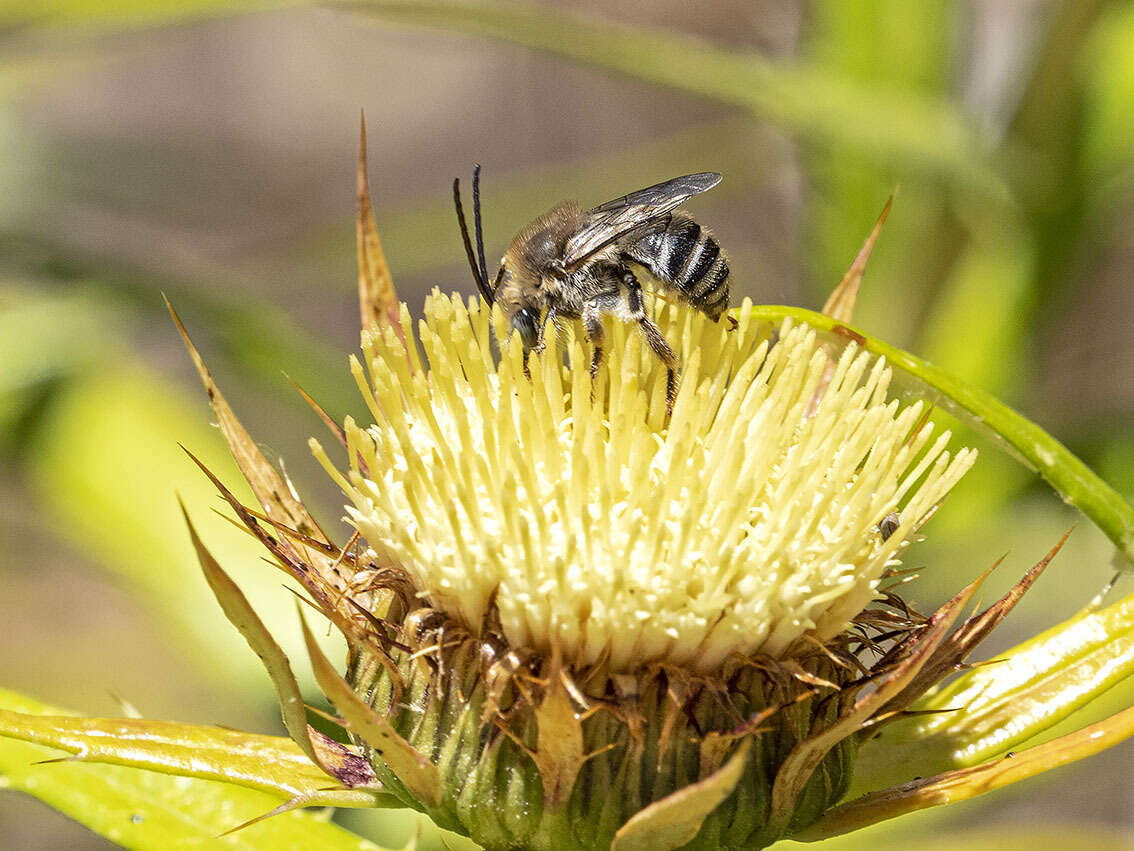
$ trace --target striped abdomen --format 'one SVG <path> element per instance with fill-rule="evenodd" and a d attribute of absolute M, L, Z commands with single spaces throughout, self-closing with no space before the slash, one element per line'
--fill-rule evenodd
<path fill-rule="evenodd" d="M 621 246 L 626 258 L 647 268 L 657 280 L 672 287 L 680 297 L 715 321 L 729 307 L 729 268 L 727 260 L 713 236 L 684 213 L 675 213 L 665 230 L 651 234 L 628 246 Z"/>

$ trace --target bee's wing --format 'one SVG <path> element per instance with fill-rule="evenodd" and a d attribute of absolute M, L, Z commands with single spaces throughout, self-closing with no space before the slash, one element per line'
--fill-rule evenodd
<path fill-rule="evenodd" d="M 592 255 L 616 241 L 632 235 L 642 237 L 654 230 L 663 229 L 668 222 L 670 213 L 687 199 L 710 189 L 721 180 L 721 174 L 707 172 L 682 176 L 640 190 L 596 207 L 586 213 L 583 226 L 568 240 L 564 251 L 563 262 L 567 268 L 575 267 Z"/>

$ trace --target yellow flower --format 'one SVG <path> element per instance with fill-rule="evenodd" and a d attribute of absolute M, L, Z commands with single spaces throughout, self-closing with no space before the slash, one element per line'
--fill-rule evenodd
<path fill-rule="evenodd" d="M 487 620 L 497 621 L 509 646 L 551 654 L 578 669 L 601 663 L 615 673 L 663 663 L 707 675 L 731 656 L 789 656 L 835 637 L 876 597 L 879 581 L 909 543 L 911 533 L 972 464 L 975 451 L 947 452 L 948 432 L 935 436 L 920 400 L 904 407 L 888 396 L 890 372 L 885 363 L 850 344 L 837 356 L 807 327 L 749 322 L 746 304 L 735 326 L 664 304 L 658 322 L 682 353 L 685 371 L 671 421 L 665 417 L 665 373 L 631 327 L 611 327 L 612 351 L 592 389 L 588 353 L 576 338 L 525 362 L 520 342 L 482 302 L 433 294 L 419 326 L 424 362 L 390 330 L 363 335 L 367 381 L 357 360 L 352 363 L 375 424 L 345 426 L 352 466 L 346 478 L 337 473 L 318 444 L 316 451 L 350 499 L 349 517 L 380 560 L 402 565 L 423 601 L 477 634 Z M 895 510 L 902 520 L 895 534 L 884 537 L 877 524 Z M 403 336 L 414 339 L 407 318 Z"/>

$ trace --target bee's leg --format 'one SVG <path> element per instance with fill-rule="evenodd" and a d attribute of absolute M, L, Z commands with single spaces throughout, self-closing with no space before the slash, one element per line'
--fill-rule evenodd
<path fill-rule="evenodd" d="M 677 393 L 677 356 L 658 327 L 645 313 L 641 286 L 631 270 L 624 268 L 622 272 L 622 282 L 627 289 L 627 302 L 629 318 L 638 323 L 641 333 L 655 355 L 660 359 L 667 369 L 667 383 L 666 392 L 667 414 L 671 416 Z"/>
<path fill-rule="evenodd" d="M 643 316 L 639 321 L 639 326 L 646 341 L 657 356 L 666 366 L 667 374 L 666 396 L 667 416 L 672 415 L 678 389 L 677 378 L 677 357 L 657 325 L 647 317 Z"/>
<path fill-rule="evenodd" d="M 587 335 L 593 346 L 593 351 L 590 369 L 590 376 L 592 380 L 592 398 L 593 396 L 593 383 L 596 378 L 604 356 L 605 335 L 601 319 L 601 312 L 599 306 L 594 300 L 585 304 L 582 313 L 582 319 Z"/>
<path fill-rule="evenodd" d="M 525 346 L 523 357 L 523 369 L 525 377 L 531 378 L 529 360 L 532 355 L 540 355 L 544 350 L 546 346 L 545 330 L 549 319 L 550 319 L 553 311 L 549 309 L 539 327 L 537 337 L 535 343 L 530 347 Z"/>
<path fill-rule="evenodd" d="M 555 312 L 554 308 L 548 308 L 540 325 L 536 343 L 530 351 L 537 355 L 542 354 L 546 346 L 546 329 L 549 324 L 554 324 L 555 320 Z"/>

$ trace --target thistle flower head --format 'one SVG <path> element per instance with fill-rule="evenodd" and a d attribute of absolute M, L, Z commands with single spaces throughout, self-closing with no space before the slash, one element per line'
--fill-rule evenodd
<path fill-rule="evenodd" d="M 905 406 L 889 396 L 890 371 L 881 359 L 800 324 L 770 325 L 748 304 L 720 325 L 671 304 L 656 309 L 657 323 L 682 355 L 682 383 L 671 415 L 667 409 L 665 373 L 630 328 L 613 323 L 607 360 L 592 378 L 589 351 L 566 333 L 532 357 L 483 303 L 433 294 L 415 335 L 404 307 L 389 310 L 363 334 L 364 360 L 351 363 L 374 422 L 340 428 L 316 407 L 349 452 L 349 470 L 341 474 L 316 442 L 314 451 L 349 497 L 348 515 L 358 531 L 343 548 L 332 543 L 236 420 L 186 337 L 226 436 L 267 514 L 255 515 L 212 477 L 235 512 L 347 639 L 350 659 L 341 677 L 304 627 L 315 674 L 359 752 L 312 732 L 285 656 L 196 537 L 204 571 L 229 616 L 273 672 L 291 738 L 351 795 L 412 806 L 490 849 L 757 848 L 813 828 L 845 794 L 863 731 L 896 717 L 960 663 L 1013 605 L 1047 561 L 1036 566 L 1009 595 L 949 634 L 979 579 L 926 619 L 880 586 L 916 531 L 975 458 L 969 450 L 949 454 L 947 433 L 935 437 L 922 403 Z"/>
<path fill-rule="evenodd" d="M 614 323 L 609 354 L 593 384 L 588 372 L 590 353 L 578 339 L 566 338 L 526 361 L 520 342 L 482 302 L 433 294 L 419 328 L 424 362 L 390 328 L 363 337 L 368 382 L 356 362 L 355 371 L 375 420 L 368 428 L 346 422 L 351 470 L 337 479 L 350 499 L 349 517 L 380 560 L 403 566 L 422 600 L 477 634 L 492 620 L 511 647 L 558 655 L 577 670 L 600 664 L 617 673 L 660 663 L 709 674 L 730 657 L 790 656 L 836 636 L 876 597 L 879 580 L 908 544 L 912 532 L 972 464 L 974 451 L 947 452 L 948 432 L 935 436 L 920 401 L 904 407 L 888 396 L 890 372 L 885 363 L 850 344 L 838 354 L 805 325 L 778 327 L 746 320 L 718 323 L 672 305 L 659 306 L 658 321 L 685 364 L 672 418 L 665 416 L 665 373 L 631 327 Z M 895 534 L 881 534 L 878 521 L 897 510 L 902 520 Z"/>
<path fill-rule="evenodd" d="M 191 529 L 202 567 L 222 606 L 273 674 L 290 737 L 350 800 L 411 805 L 490 849 L 744 849 L 764 847 L 786 836 L 817 836 L 876 813 L 872 794 L 833 809 L 847 790 L 860 741 L 905 711 L 959 665 L 1007 614 L 1060 548 L 1056 546 L 1004 598 L 952 628 L 984 577 L 977 578 L 928 618 L 914 612 L 880 583 L 976 454 L 947 452 L 948 432 L 935 437 L 922 402 L 905 405 L 889 397 L 890 369 L 854 342 L 866 338 L 820 316 L 843 339 L 823 338 L 807 323 L 764 324 L 755 317 L 785 312 L 744 305 L 721 325 L 668 303 L 656 310 L 657 323 L 682 355 L 682 383 L 671 415 L 664 371 L 627 326 L 613 323 L 607 360 L 592 377 L 589 352 L 566 333 L 531 358 L 484 303 L 433 294 L 415 336 L 406 309 L 392 300 L 376 320 L 364 296 L 363 361 L 351 361 L 374 422 L 365 428 L 349 419 L 341 429 L 315 405 L 349 453 L 349 470 L 341 474 L 316 441 L 314 451 L 351 500 L 347 512 L 357 531 L 343 548 L 334 544 L 241 427 L 179 323 L 222 429 L 266 514 L 251 512 L 210 473 L 234 512 L 347 639 L 349 664 L 341 677 L 303 625 L 317 681 L 338 710 L 356 751 L 311 730 L 287 658 Z M 304 793 L 284 808 L 316 801 Z"/>

